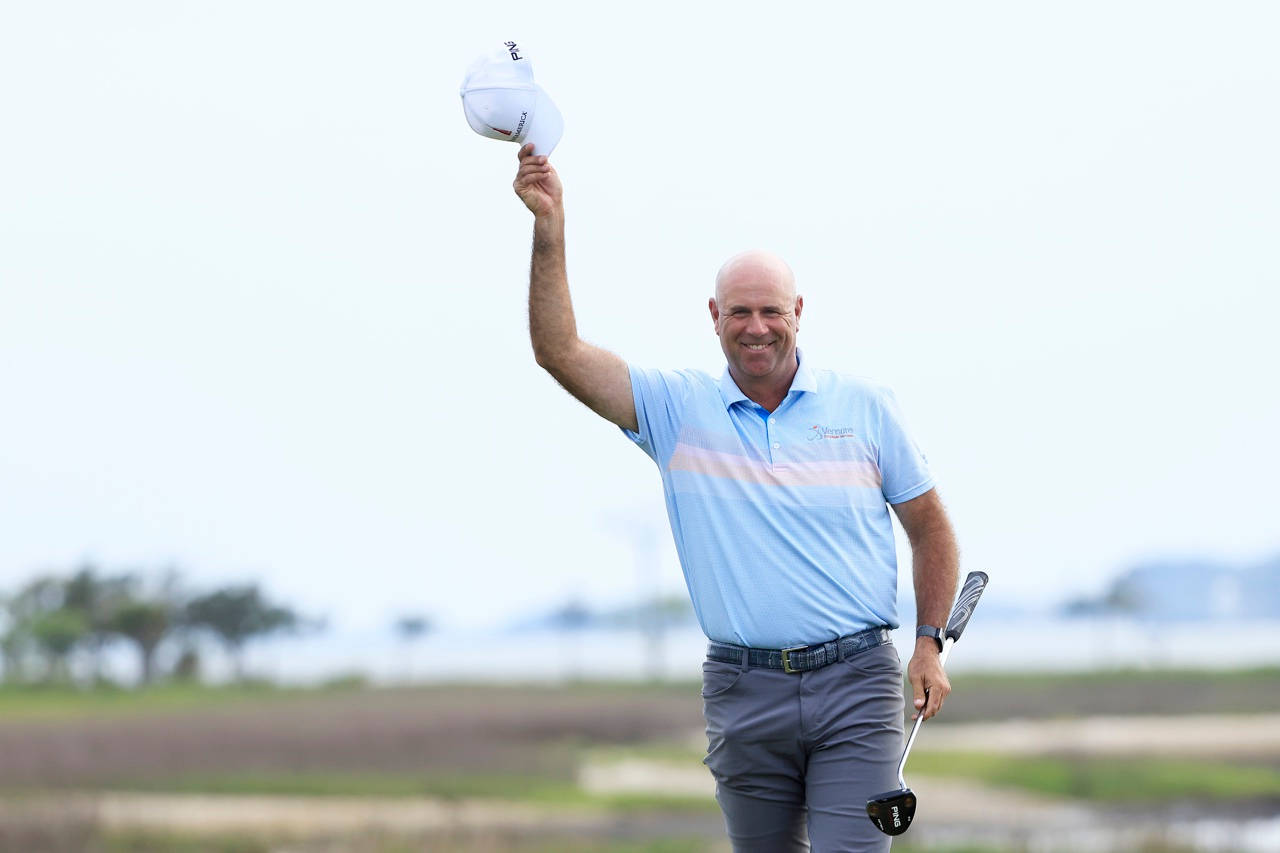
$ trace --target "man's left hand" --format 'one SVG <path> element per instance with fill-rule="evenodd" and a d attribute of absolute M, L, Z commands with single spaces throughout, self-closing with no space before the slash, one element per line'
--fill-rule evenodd
<path fill-rule="evenodd" d="M 951 686 L 943 668 L 935 639 L 928 637 L 918 639 L 914 653 L 908 665 L 908 678 L 914 693 L 912 720 L 916 719 L 922 713 L 925 720 L 937 714 L 951 690 Z"/>

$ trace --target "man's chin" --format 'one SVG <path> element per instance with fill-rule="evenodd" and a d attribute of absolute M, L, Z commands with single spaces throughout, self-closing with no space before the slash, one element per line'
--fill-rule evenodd
<path fill-rule="evenodd" d="M 778 365 L 775 359 L 769 359 L 767 363 L 739 361 L 737 366 L 743 374 L 754 379 L 759 379 L 768 377 L 777 371 Z"/>

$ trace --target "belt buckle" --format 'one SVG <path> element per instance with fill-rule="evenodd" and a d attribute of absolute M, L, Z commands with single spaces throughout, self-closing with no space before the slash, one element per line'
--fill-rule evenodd
<path fill-rule="evenodd" d="M 804 651 L 809 647 L 805 646 L 799 646 L 781 650 L 781 659 L 784 672 L 793 674 L 802 672 L 802 670 L 796 669 L 791 666 L 790 657 L 791 652 L 799 652 Z"/>

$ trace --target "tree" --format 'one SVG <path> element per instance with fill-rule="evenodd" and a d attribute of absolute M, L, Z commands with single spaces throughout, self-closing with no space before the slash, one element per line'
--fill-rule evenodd
<path fill-rule="evenodd" d="M 403 643 L 404 647 L 403 668 L 406 681 L 412 681 L 414 677 L 414 667 L 412 657 L 412 645 L 432 630 L 433 626 L 431 619 L 425 615 L 415 614 L 402 616 L 396 619 L 394 626 L 395 631 Z"/>
<path fill-rule="evenodd" d="M 420 638 L 430 631 L 432 627 L 432 623 L 429 617 L 418 615 L 400 616 L 395 623 L 395 631 L 405 642 L 411 642 Z"/>
<path fill-rule="evenodd" d="M 86 563 L 67 581 L 64 590 L 63 607 L 81 612 L 84 616 L 87 628 L 84 640 L 89 652 L 91 677 L 95 683 L 102 678 L 102 660 L 104 648 L 117 633 L 111 625 L 116 613 L 133 599 L 132 591 L 139 585 L 136 576 L 126 574 L 112 577 L 101 578 L 92 564 Z"/>
<path fill-rule="evenodd" d="M 108 623 L 109 630 L 126 638 L 137 646 L 140 658 L 141 683 L 149 684 L 153 681 L 155 653 L 160 643 L 173 626 L 172 609 L 167 603 L 153 601 L 132 600 L 120 605 L 112 615 Z"/>
<path fill-rule="evenodd" d="M 224 588 L 191 600 L 185 608 L 184 620 L 188 625 L 207 629 L 219 639 L 232 660 L 234 675 L 237 680 L 244 680 L 244 646 L 252 639 L 280 631 L 293 630 L 299 627 L 302 621 L 291 609 L 266 602 L 256 584 Z"/>
<path fill-rule="evenodd" d="M 70 679 L 70 671 L 67 660 L 73 648 L 87 636 L 89 629 L 87 621 L 82 613 L 74 609 L 60 608 L 35 617 L 29 624 L 29 631 L 36 644 L 46 658 L 46 676 L 51 681 L 66 681 Z"/>
<path fill-rule="evenodd" d="M 564 662 L 565 676 L 571 681 L 580 679 L 582 674 L 581 643 L 576 639 L 575 635 L 591 627 L 594 617 L 592 611 L 578 599 L 572 599 L 551 613 L 548 620 L 551 628 L 561 635 L 564 648 L 561 658 Z"/>
<path fill-rule="evenodd" d="M 4 621 L 4 629 L 0 636 L 0 652 L 3 656 L 4 666 L 4 678 L 6 682 L 19 682 L 25 679 L 27 651 L 30 643 L 29 620 L 22 612 L 17 602 L 18 596 L 7 596 L 3 599 Z"/>
<path fill-rule="evenodd" d="M 59 671 L 67 675 L 66 659 L 83 632 L 69 620 L 49 619 L 50 615 L 62 610 L 65 598 L 65 581 L 50 575 L 34 578 L 4 602 L 6 625 L 0 644 L 5 660 L 5 678 L 11 681 L 23 680 L 26 672 L 26 664 L 33 650 L 46 656 L 47 673 L 51 678 Z M 68 638 L 68 634 L 78 634 L 74 637 Z M 40 634 L 35 633 L 39 625 Z"/>
<path fill-rule="evenodd" d="M 25 673 L 24 658 L 27 636 L 22 627 L 9 622 L 0 636 L 0 654 L 3 658 L 4 666 L 4 681 L 9 682 L 22 681 Z"/>

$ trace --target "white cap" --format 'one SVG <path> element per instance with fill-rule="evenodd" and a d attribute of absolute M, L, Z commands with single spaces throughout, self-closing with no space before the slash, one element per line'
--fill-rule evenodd
<path fill-rule="evenodd" d="M 532 64 L 516 42 L 508 41 L 500 47 L 476 60 L 467 71 L 460 91 L 467 120 L 472 129 L 483 136 L 523 144 L 532 142 L 536 155 L 550 155 L 563 134 L 563 117 L 545 92 L 533 82 Z"/>

